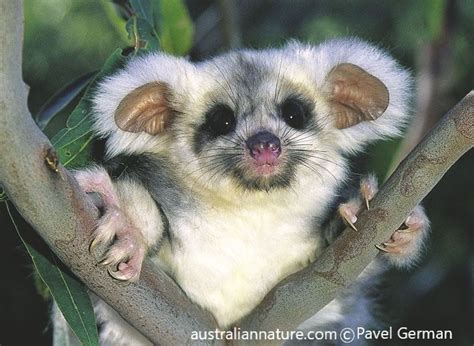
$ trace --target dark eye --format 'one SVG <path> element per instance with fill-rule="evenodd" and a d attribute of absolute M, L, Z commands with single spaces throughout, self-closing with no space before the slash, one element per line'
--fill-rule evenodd
<path fill-rule="evenodd" d="M 212 107 L 206 114 L 206 121 L 204 127 L 207 131 L 212 137 L 216 137 L 230 133 L 235 128 L 236 122 L 234 111 L 229 107 L 225 105 L 219 104 Z"/>
<path fill-rule="evenodd" d="M 308 114 L 309 112 L 306 105 L 304 105 L 301 101 L 294 99 L 287 99 L 281 106 L 280 110 L 281 116 L 287 124 L 293 128 L 298 129 L 303 129 L 307 123 L 309 118 Z"/>

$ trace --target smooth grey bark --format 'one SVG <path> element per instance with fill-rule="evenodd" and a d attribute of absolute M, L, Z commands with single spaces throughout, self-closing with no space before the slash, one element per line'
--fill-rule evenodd
<path fill-rule="evenodd" d="M 189 344 L 192 331 L 216 329 L 216 324 L 212 316 L 192 303 L 172 280 L 148 261 L 144 265 L 140 280 L 137 284 L 125 285 L 112 279 L 95 265 L 95 259 L 88 253 L 88 242 L 97 212 L 75 181 L 61 165 L 57 173 L 49 162 L 54 162 L 54 151 L 50 143 L 34 123 L 26 105 L 28 91 L 21 77 L 23 22 L 18 18 L 23 18 L 21 1 L 0 0 L 0 24 L 2 49 L 0 53 L 0 146 L 1 159 L 0 180 L 10 198 L 24 218 L 32 225 L 64 263 L 93 291 L 113 307 L 128 321 L 152 341 L 162 344 Z M 373 200 L 371 209 L 361 214 L 357 223 L 358 232 L 348 229 L 309 267 L 287 278 L 271 291 L 264 300 L 239 326 L 245 330 L 260 330 L 293 329 L 333 299 L 340 290 L 351 283 L 377 253 L 374 245 L 383 241 L 400 225 L 412 209 L 427 194 L 454 162 L 474 145 L 474 93 L 470 92 L 441 122 L 437 127 L 402 163 Z"/>

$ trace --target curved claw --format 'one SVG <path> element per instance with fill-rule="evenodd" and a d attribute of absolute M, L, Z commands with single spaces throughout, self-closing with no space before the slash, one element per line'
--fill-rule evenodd
<path fill-rule="evenodd" d="M 399 229 L 395 231 L 398 233 L 403 233 L 407 234 L 412 233 L 418 230 L 415 230 L 408 228 L 406 229 Z"/>
<path fill-rule="evenodd" d="M 350 227 L 356 231 L 358 231 L 357 227 L 353 224 L 357 221 L 357 217 L 356 215 L 358 207 L 356 204 L 350 203 L 345 203 L 340 205 L 338 210 L 340 215 L 343 219 Z"/>
<path fill-rule="evenodd" d="M 117 266 L 117 270 L 113 270 L 110 268 L 107 269 L 109 275 L 118 280 L 123 281 L 127 281 L 134 282 L 138 281 L 140 275 L 141 269 L 141 265 L 138 269 L 134 265 L 130 265 L 129 263 L 122 262 Z"/>
<path fill-rule="evenodd" d="M 127 276 L 122 273 L 118 270 L 117 271 L 113 271 L 111 268 L 107 268 L 107 271 L 110 276 L 115 279 L 121 281 L 130 281 L 131 277 L 132 276 Z"/>
<path fill-rule="evenodd" d="M 89 245 L 89 252 L 93 255 L 96 251 L 96 249 L 108 244 L 112 243 L 114 239 L 117 235 L 117 230 L 121 229 L 125 223 L 124 218 L 120 211 L 114 207 L 108 210 L 104 215 L 98 222 L 95 230 L 91 237 L 91 241 Z"/>
<path fill-rule="evenodd" d="M 346 220 L 349 226 L 354 230 L 358 232 L 358 230 L 356 226 L 351 222 L 350 222 L 347 220 Z"/>
<path fill-rule="evenodd" d="M 113 262 L 112 258 L 107 256 L 105 257 L 98 262 L 98 265 L 103 266 L 108 266 L 112 264 Z"/>
<path fill-rule="evenodd" d="M 115 265 L 119 266 L 121 263 L 125 263 L 126 262 L 130 259 L 131 255 L 124 251 L 123 248 L 117 247 L 108 250 L 101 259 L 98 263 L 99 265 L 104 266 Z"/>
<path fill-rule="evenodd" d="M 389 253 L 390 252 L 383 247 L 381 245 L 385 245 L 383 244 L 379 245 L 377 244 L 374 246 L 380 251 L 385 253 Z"/>
<path fill-rule="evenodd" d="M 366 197 L 367 198 L 363 198 L 365 199 L 365 203 L 367 208 L 367 210 L 371 210 L 370 209 L 369 199 Z"/>
<path fill-rule="evenodd" d="M 360 193 L 364 201 L 368 211 L 369 209 L 370 211 L 370 206 L 369 201 L 373 199 L 378 190 L 378 183 L 376 177 L 373 175 L 369 175 L 360 181 Z"/>
<path fill-rule="evenodd" d="M 96 249 L 100 242 L 96 236 L 95 238 L 91 240 L 88 248 L 89 252 L 90 253 L 92 254 Z"/>

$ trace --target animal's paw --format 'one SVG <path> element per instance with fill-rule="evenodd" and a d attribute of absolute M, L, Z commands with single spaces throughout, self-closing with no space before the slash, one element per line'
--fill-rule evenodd
<path fill-rule="evenodd" d="M 78 171 L 73 174 L 80 187 L 87 193 L 98 193 L 102 200 L 103 206 L 106 207 L 115 206 L 119 204 L 118 198 L 116 193 L 112 182 L 109 175 L 104 169 L 98 167 L 90 169 Z"/>
<path fill-rule="evenodd" d="M 347 224 L 355 230 L 358 231 L 354 224 L 357 220 L 357 215 L 365 205 L 366 209 L 370 209 L 370 205 L 369 203 L 378 191 L 378 184 L 376 179 L 374 175 L 369 175 L 361 180 L 359 192 L 360 194 L 360 198 L 359 196 L 339 205 L 338 211 L 340 215 Z"/>
<path fill-rule="evenodd" d="M 405 267 L 415 262 L 421 253 L 421 250 L 429 228 L 429 221 L 422 207 L 418 205 L 408 217 L 400 228 L 394 232 L 388 241 L 375 246 L 382 252 L 390 263 L 398 267 Z M 370 210 L 370 200 L 374 197 L 378 190 L 377 182 L 375 176 L 369 176 L 361 180 L 360 191 L 360 196 L 352 199 L 347 202 L 340 205 L 338 211 L 345 222 L 355 230 L 358 230 L 354 224 L 357 220 L 357 215 L 364 207 Z"/>
<path fill-rule="evenodd" d="M 96 229 L 92 236 L 92 240 L 90 246 L 90 251 L 100 257 L 99 264 L 107 268 L 109 274 L 117 280 L 134 282 L 138 280 L 141 270 L 142 265 L 146 252 L 146 248 L 145 241 L 140 231 L 133 226 L 128 220 L 125 214 L 119 209 L 115 207 L 110 207 L 99 221 Z"/>
<path fill-rule="evenodd" d="M 90 252 L 99 258 L 99 265 L 106 267 L 109 274 L 117 280 L 134 282 L 138 280 L 141 270 L 142 265 L 147 249 L 145 240 L 141 232 L 137 228 L 132 225 L 127 216 L 120 207 L 119 203 L 119 199 L 113 184 L 105 170 L 101 169 L 92 169 L 94 170 L 82 171 L 75 174 L 76 179 L 85 192 L 95 192 L 100 194 L 102 200 L 104 212 L 100 219 L 97 222 L 95 230 L 92 234 L 90 246 Z"/>
<path fill-rule="evenodd" d="M 418 205 L 407 218 L 402 226 L 394 232 L 388 241 L 375 246 L 386 255 L 388 260 L 397 267 L 401 267 L 408 266 L 416 261 L 421 253 L 421 250 L 429 228 L 429 221 L 422 207 Z"/>

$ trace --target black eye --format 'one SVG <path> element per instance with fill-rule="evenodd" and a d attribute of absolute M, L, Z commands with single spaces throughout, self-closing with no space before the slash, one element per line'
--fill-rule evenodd
<path fill-rule="evenodd" d="M 288 99 L 281 105 L 280 112 L 281 116 L 287 124 L 293 128 L 298 129 L 303 129 L 306 125 L 309 118 L 308 113 L 309 115 L 308 107 L 300 101 L 296 99 Z"/>
<path fill-rule="evenodd" d="M 231 108 L 223 104 L 219 104 L 214 106 L 207 112 L 205 117 L 206 121 L 203 126 L 206 130 L 212 137 L 216 137 L 227 134 L 234 130 L 236 123 L 234 112 Z"/>

